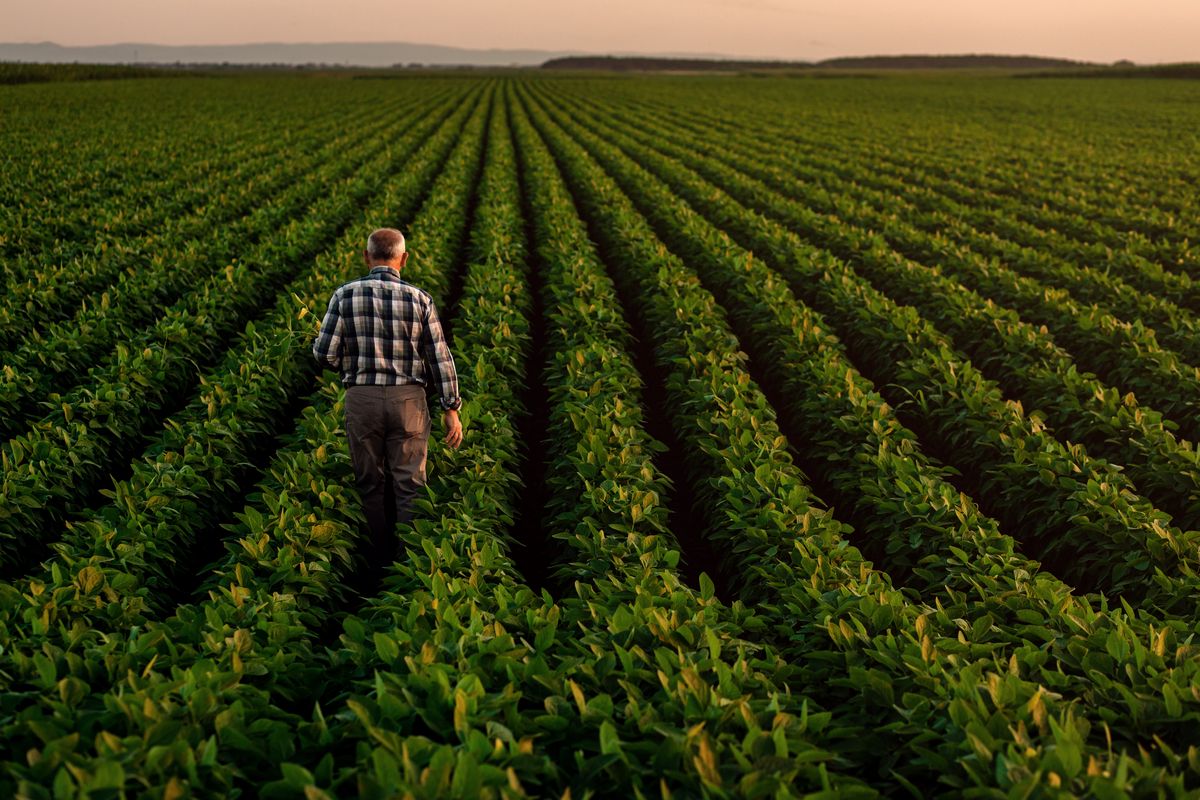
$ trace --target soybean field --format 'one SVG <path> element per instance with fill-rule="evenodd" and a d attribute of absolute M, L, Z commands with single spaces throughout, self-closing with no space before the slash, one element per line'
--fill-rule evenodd
<path fill-rule="evenodd" d="M 1200 84 L 1142 79 L 626 77 L 469 72 L 440 75 L 241 75 L 0 86 L 0 467 L 0 795 L 27 798 L 389 798 L 1180 797 L 1200 792 Z M 362 273 L 365 237 L 381 225 L 403 230 L 411 253 L 404 278 L 433 294 L 449 334 L 464 398 L 464 446 L 446 449 L 435 421 L 427 492 L 382 583 L 364 579 L 362 518 L 343 431 L 344 388 L 310 354 L 331 291 Z"/>

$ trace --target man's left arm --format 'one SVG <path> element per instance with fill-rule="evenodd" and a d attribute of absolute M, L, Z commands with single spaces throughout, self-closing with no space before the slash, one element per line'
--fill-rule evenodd
<path fill-rule="evenodd" d="M 422 334 L 421 355 L 431 373 L 431 377 L 438 388 L 447 431 L 445 441 L 455 450 L 462 442 L 463 434 L 458 412 L 462 403 L 459 393 L 455 364 L 446 340 L 435 306 L 430 303 Z"/>
<path fill-rule="evenodd" d="M 340 311 L 340 293 L 335 292 L 330 302 L 313 345 L 313 354 L 315 358 L 323 367 L 340 371 L 343 323 Z"/>

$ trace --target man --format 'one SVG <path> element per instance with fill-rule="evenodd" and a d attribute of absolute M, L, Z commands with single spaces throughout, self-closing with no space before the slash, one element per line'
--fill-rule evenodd
<path fill-rule="evenodd" d="M 412 502 L 425 482 L 427 445 L 431 424 L 424 387 L 431 382 L 439 392 L 448 445 L 456 450 L 464 438 L 458 411 L 461 405 L 455 367 L 431 296 L 400 278 L 408 257 L 402 233 L 386 228 L 372 232 L 363 255 L 371 272 L 338 288 L 333 294 L 312 351 L 320 364 L 340 371 L 346 390 L 345 423 L 352 465 L 376 557 L 370 561 L 377 569 L 390 562 L 396 553 L 394 523 L 411 521 Z M 387 502 L 389 488 L 394 495 L 394 503 Z"/>

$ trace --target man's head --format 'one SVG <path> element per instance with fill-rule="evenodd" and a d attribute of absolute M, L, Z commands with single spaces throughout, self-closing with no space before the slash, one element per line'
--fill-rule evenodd
<path fill-rule="evenodd" d="M 400 270 L 406 263 L 408 254 L 405 248 L 405 239 L 400 231 L 389 228 L 380 228 L 370 234 L 364 254 L 365 259 L 369 267 L 388 266 Z"/>

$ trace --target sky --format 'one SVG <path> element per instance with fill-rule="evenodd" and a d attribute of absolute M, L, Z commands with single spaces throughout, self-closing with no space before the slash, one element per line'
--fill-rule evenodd
<path fill-rule="evenodd" d="M 846 55 L 925 53 L 986 53 L 1039 55 L 1105 62 L 1127 59 L 1139 62 L 1200 61 L 1200 0 L 805 0 L 434 0 L 422 4 L 401 0 L 15 0 L 0 0 L 0 41 L 87 45 L 138 42 L 162 44 L 231 44 L 269 42 L 398 41 L 475 48 L 570 50 L 585 52 L 701 53 L 806 60 Z"/>

